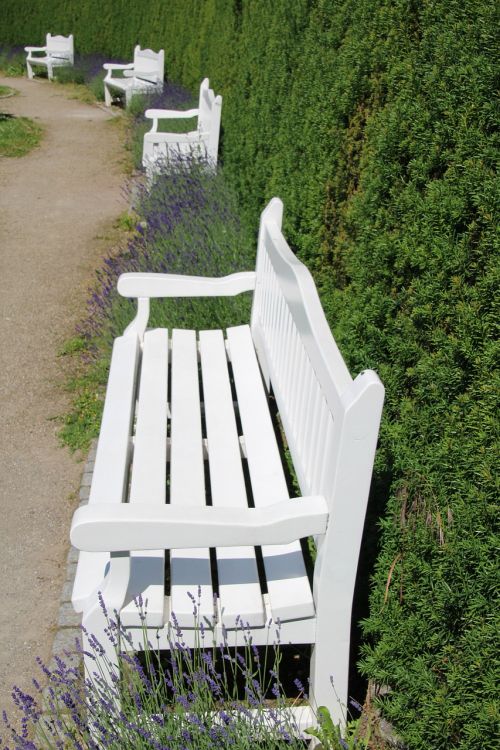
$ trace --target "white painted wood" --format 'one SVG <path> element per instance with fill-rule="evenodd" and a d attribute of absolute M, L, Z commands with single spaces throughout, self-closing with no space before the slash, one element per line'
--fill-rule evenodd
<path fill-rule="evenodd" d="M 196 333 L 192 331 L 174 330 L 172 336 L 172 362 L 171 429 L 170 502 L 172 507 L 195 508 L 205 506 L 205 484 L 198 369 Z M 170 556 L 171 580 L 171 607 L 181 627 L 193 627 L 193 604 L 188 594 L 199 600 L 199 616 L 212 622 L 214 611 L 209 549 L 196 547 L 189 549 L 173 549 Z"/>
<path fill-rule="evenodd" d="M 143 351 L 133 457 L 128 504 L 121 504 L 122 508 L 134 509 L 152 505 L 156 508 L 165 509 L 166 497 L 168 355 L 168 332 L 164 329 L 147 331 L 144 337 Z M 124 625 L 140 625 L 137 608 L 133 600 L 142 597 L 150 625 L 159 627 L 163 625 L 165 586 L 165 549 L 162 544 L 159 549 L 151 549 L 151 545 L 140 545 L 131 551 L 131 578 L 127 592 L 128 602 L 121 610 L 121 619 Z"/>
<path fill-rule="evenodd" d="M 227 334 L 236 389 L 248 460 L 254 502 L 256 507 L 266 507 L 278 500 L 288 500 L 289 496 L 272 423 L 249 327 L 242 326 L 228 329 Z M 262 551 L 270 600 L 274 619 L 282 620 L 313 617 L 315 613 L 311 589 L 306 572 L 300 543 L 296 541 L 285 545 L 263 546 Z"/>
<path fill-rule="evenodd" d="M 313 658 L 310 691 L 317 704 L 330 705 L 334 719 L 342 722 L 347 701 L 347 687 L 351 609 L 356 571 L 383 397 L 383 387 L 375 373 L 366 370 L 353 382 L 327 324 L 310 274 L 290 250 L 281 232 L 282 203 L 274 198 L 263 213 L 259 236 L 256 285 L 252 313 L 252 330 L 262 368 L 272 387 L 302 493 L 323 496 L 327 499 L 332 520 L 325 535 L 318 537 L 318 553 L 314 573 L 314 595 L 317 629 Z M 332 679 L 338 701 L 332 700 Z M 336 637 L 331 639 L 332 627 Z M 295 378 L 295 386 L 288 385 Z"/>
<path fill-rule="evenodd" d="M 89 506 L 108 503 L 118 505 L 124 501 L 125 497 L 131 451 L 131 437 L 134 412 L 137 368 L 140 354 L 139 339 L 135 336 L 119 337 L 114 342 L 102 419 L 89 499 Z M 105 575 L 109 568 L 110 560 L 109 552 L 83 552 L 79 557 L 73 590 L 72 601 L 76 611 L 83 611 L 87 602 L 102 588 Z"/>
<path fill-rule="evenodd" d="M 130 104 L 131 99 L 134 94 L 152 92 L 162 90 L 164 77 L 164 50 L 156 52 L 150 49 L 141 49 L 139 44 L 134 49 L 134 58 L 132 63 L 126 64 L 105 63 L 103 67 L 107 71 L 104 81 L 105 102 L 106 106 L 111 106 L 113 99 L 117 93 L 125 95 L 126 107 Z M 116 72 L 120 72 L 122 76 L 116 75 Z"/>
<path fill-rule="evenodd" d="M 28 54 L 26 60 L 28 78 L 33 80 L 34 76 L 33 66 L 40 66 L 46 68 L 48 77 L 51 81 L 53 78 L 53 67 L 70 66 L 74 65 L 74 40 L 73 35 L 65 36 L 58 35 L 52 36 L 49 32 L 46 36 L 46 45 L 42 47 L 37 47 L 29 46 L 24 48 Z"/>
<path fill-rule="evenodd" d="M 189 119 L 193 117 L 197 117 L 199 114 L 199 108 L 183 110 L 151 109 L 146 110 L 145 117 L 149 119 L 153 119 L 152 130 L 156 131 L 158 127 L 158 121 L 162 119 Z"/>
<path fill-rule="evenodd" d="M 349 650 L 352 600 L 367 503 L 384 395 L 384 388 L 374 371 L 364 371 L 352 382 L 351 387 L 342 394 L 344 413 L 341 423 L 331 433 L 324 447 L 332 461 L 324 468 L 322 484 L 328 491 L 327 497 L 333 522 L 329 526 L 327 533 L 316 540 L 318 553 L 314 574 L 314 595 L 317 611 L 317 635 L 311 663 L 311 694 L 320 706 L 331 693 L 333 683 L 338 701 L 335 707 L 335 716 L 341 719 L 343 706 L 347 705 L 347 690 L 349 666 Z M 325 640 L 335 622 L 335 639 L 328 647 Z"/>
<path fill-rule="evenodd" d="M 212 510 L 216 512 L 221 511 L 224 523 L 228 523 L 230 512 L 236 509 L 243 512 L 248 517 L 249 513 L 241 455 L 226 357 L 226 350 L 222 332 L 217 330 L 200 332 L 200 349 L 211 490 Z M 218 587 L 223 624 L 229 628 L 237 627 L 238 618 L 252 626 L 264 626 L 265 616 L 254 546 L 218 546 L 216 552 L 218 567 Z M 244 544 L 252 543 L 248 520 L 243 520 Z M 233 544 L 237 533 L 233 525 L 228 525 L 228 542 Z M 207 523 L 206 538 L 211 536 Z M 211 540 L 209 546 L 215 546 Z"/>
<path fill-rule="evenodd" d="M 250 637 L 253 644 L 257 646 L 272 645 L 276 643 L 291 644 L 311 644 L 315 643 L 316 627 L 316 618 L 310 618 L 282 622 L 279 626 L 272 619 L 272 614 L 268 599 L 268 594 L 264 594 L 263 598 L 266 614 L 266 626 L 246 629 L 242 628 L 229 630 L 221 625 L 222 617 L 220 611 L 214 628 L 205 632 L 204 642 L 211 647 L 213 643 L 217 646 L 225 642 L 231 647 L 244 647 Z M 168 629 L 165 627 L 158 630 L 152 630 L 150 637 L 155 644 L 161 649 L 169 650 Z M 183 639 L 188 647 L 193 647 L 199 641 L 200 633 L 188 628 L 182 630 Z M 132 628 L 129 632 L 133 640 L 133 645 L 140 650 L 144 646 L 140 630 Z M 170 598 L 166 596 L 164 621 L 168 623 L 170 616 Z"/>
<path fill-rule="evenodd" d="M 150 109 L 145 112 L 146 118 L 153 120 L 151 130 L 145 134 L 143 144 L 143 155 L 142 164 L 151 180 L 160 166 L 170 160 L 189 155 L 197 156 L 208 160 L 213 168 L 217 163 L 222 101 L 222 96 L 215 96 L 214 92 L 209 86 L 209 79 L 205 78 L 200 85 L 199 102 L 198 108 L 182 111 Z M 158 132 L 159 121 L 167 119 L 189 119 L 197 117 L 196 126 L 194 130 L 182 134 Z"/>
<path fill-rule="evenodd" d="M 104 505 L 82 506 L 75 512 L 71 532 L 71 541 L 77 549 L 94 551 L 109 550 L 118 552 L 136 549 L 149 550 L 156 549 L 187 548 L 193 544 L 228 548 L 229 556 L 240 558 L 247 553 L 242 547 L 260 545 L 282 545 L 303 535 L 307 536 L 326 533 L 328 513 L 325 499 L 320 496 L 283 500 L 261 508 L 234 507 L 235 500 L 226 496 L 226 505 L 192 507 L 146 503 L 142 502 L 138 504 L 126 503 L 116 506 Z M 221 500 L 224 494 L 220 491 Z"/>
<path fill-rule="evenodd" d="M 255 272 L 239 272 L 224 277 L 216 278 L 201 277 L 172 274 L 136 273 L 126 273 L 121 275 L 118 280 L 118 291 L 122 296 L 136 298 L 181 297 L 197 297 L 232 296 L 244 292 L 253 290 L 255 285 Z"/>

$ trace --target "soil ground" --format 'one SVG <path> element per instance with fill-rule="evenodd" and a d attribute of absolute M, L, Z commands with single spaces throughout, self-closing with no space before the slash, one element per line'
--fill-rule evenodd
<path fill-rule="evenodd" d="M 109 234 L 114 220 L 125 210 L 123 130 L 103 108 L 68 98 L 66 87 L 44 80 L 0 78 L 0 83 L 19 90 L 19 96 L 0 100 L 1 111 L 32 118 L 46 130 L 40 147 L 20 159 L 0 158 L 0 394 L 2 431 L 0 453 L 0 716 L 4 708 L 12 715 L 11 685 L 30 691 L 32 677 L 40 677 L 35 658 L 49 661 L 58 612 L 69 542 L 69 524 L 77 499 L 82 464 L 57 442 L 58 420 L 68 404 L 63 389 L 63 367 L 56 354 L 80 317 L 95 267 L 110 243 Z"/>

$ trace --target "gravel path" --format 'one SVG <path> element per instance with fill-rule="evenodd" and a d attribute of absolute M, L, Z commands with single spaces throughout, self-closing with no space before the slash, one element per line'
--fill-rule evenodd
<path fill-rule="evenodd" d="M 11 712 L 10 688 L 14 683 L 29 691 L 33 675 L 39 677 L 34 657 L 49 661 L 65 573 L 70 518 L 76 505 L 82 464 L 58 445 L 56 417 L 64 412 L 67 402 L 61 388 L 63 376 L 57 352 L 65 338 L 70 335 L 84 305 L 86 289 L 101 255 L 108 245 L 111 222 L 127 207 L 120 191 L 124 180 L 122 162 L 124 155 L 122 129 L 109 121 L 112 117 L 101 108 L 68 99 L 63 87 L 44 80 L 0 79 L 0 83 L 18 89 L 21 95 L 0 101 L 2 111 L 30 117 L 45 126 L 45 136 L 40 147 L 21 159 L 0 158 L 0 383 L 2 434 L 0 445 L 0 717 L 4 708 Z"/>

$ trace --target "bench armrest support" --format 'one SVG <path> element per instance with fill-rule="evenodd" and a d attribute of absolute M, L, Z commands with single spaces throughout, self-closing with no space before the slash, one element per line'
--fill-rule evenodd
<path fill-rule="evenodd" d="M 131 298 L 193 297 L 232 296 L 247 291 L 254 291 L 256 274 L 252 272 L 241 272 L 218 278 L 191 276 L 175 274 L 145 273 L 125 273 L 119 277 L 117 287 L 120 295 Z"/>
<path fill-rule="evenodd" d="M 117 552 L 160 549 L 285 544 L 305 536 L 325 534 L 328 518 L 328 506 L 323 496 L 311 496 L 281 502 L 262 508 L 230 508 L 205 506 L 200 508 L 141 504 L 94 504 L 78 508 L 74 515 L 71 530 L 71 542 L 77 549 L 93 552 Z"/>

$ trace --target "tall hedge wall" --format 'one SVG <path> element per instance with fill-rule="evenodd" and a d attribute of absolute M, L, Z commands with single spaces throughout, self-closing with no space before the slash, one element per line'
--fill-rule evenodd
<path fill-rule="evenodd" d="M 384 709 L 412 750 L 493 749 L 498 711 L 498 611 L 494 557 L 495 537 L 498 370 L 497 322 L 499 261 L 495 219 L 498 215 L 498 183 L 495 178 L 495 4 L 488 0 L 148 0 L 2 0 L 0 42 L 8 44 L 40 43 L 46 31 L 75 34 L 76 49 L 129 59 L 134 44 L 165 48 L 168 76 L 194 88 L 205 75 L 224 96 L 222 157 L 227 173 L 237 186 L 248 218 L 255 223 L 265 200 L 277 193 L 285 200 L 287 235 L 316 276 L 329 319 L 354 372 L 369 365 L 379 372 L 387 388 L 387 398 L 376 470 L 374 506 L 380 513 L 378 532 L 373 524 L 366 538 L 377 541 L 369 614 L 363 623 L 364 641 L 361 667 L 365 674 L 391 687 Z"/>

